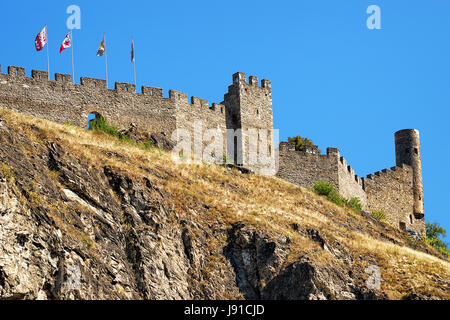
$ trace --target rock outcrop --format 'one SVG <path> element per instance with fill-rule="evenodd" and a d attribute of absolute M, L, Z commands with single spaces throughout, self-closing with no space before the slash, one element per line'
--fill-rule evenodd
<path fill-rule="evenodd" d="M 247 192 L 236 184 L 236 179 L 256 179 L 251 175 L 244 175 L 222 168 L 216 168 L 230 177 L 222 180 L 206 174 L 200 179 L 201 170 L 187 178 L 153 163 L 143 166 L 130 155 L 95 144 L 69 143 L 78 139 L 81 129 L 59 127 L 50 130 L 39 121 L 17 119 L 9 113 L 1 113 L 9 120 L 0 122 L 0 299 L 382 299 L 389 298 L 383 290 L 367 288 L 364 267 L 375 258 L 363 253 L 355 253 L 332 236 L 306 224 L 285 225 L 288 231 L 278 231 L 253 224 L 247 219 L 236 219 L 238 212 L 220 214 L 215 201 L 194 200 L 201 188 L 188 188 L 198 179 L 212 181 L 222 188 L 232 190 L 239 194 Z M 448 287 L 448 274 L 432 275 L 440 280 L 442 288 Z M 180 195 L 166 181 L 177 181 L 184 186 Z M 301 247 L 296 237 L 302 237 L 309 247 Z M 414 297 L 430 298 L 423 291 L 415 293 Z M 351 218 L 347 224 L 357 230 L 355 223 Z M 367 220 L 372 229 L 381 228 Z M 320 256 L 326 256 L 326 261 L 320 261 Z"/>

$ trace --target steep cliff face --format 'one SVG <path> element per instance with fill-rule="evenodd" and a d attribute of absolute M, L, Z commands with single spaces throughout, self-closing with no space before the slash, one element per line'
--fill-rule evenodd
<path fill-rule="evenodd" d="M 419 242 L 415 242 L 390 226 L 358 213 L 345 211 L 306 190 L 277 179 L 244 174 L 218 166 L 175 164 L 170 155 L 158 149 L 145 150 L 100 134 L 24 116 L 0 109 L 0 299 L 398 299 L 408 296 L 427 298 L 449 298 L 449 263 L 434 256 L 432 251 Z"/>

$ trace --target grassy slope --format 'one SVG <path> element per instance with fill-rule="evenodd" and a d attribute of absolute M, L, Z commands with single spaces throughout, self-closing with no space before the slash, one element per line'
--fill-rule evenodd
<path fill-rule="evenodd" d="M 217 220 L 229 224 L 241 221 L 276 234 L 288 236 L 291 240 L 290 255 L 286 264 L 293 262 L 304 252 L 313 257 L 317 263 L 327 264 L 333 261 L 331 255 L 308 237 L 294 231 L 291 224 L 296 223 L 304 228 L 316 229 L 328 240 L 336 241 L 344 245 L 354 259 L 354 268 L 364 269 L 370 264 L 366 261 L 374 261 L 380 266 L 383 280 L 382 290 L 390 299 L 399 299 L 410 291 L 450 299 L 450 292 L 447 281 L 439 281 L 439 279 L 448 279 L 450 275 L 450 263 L 429 254 L 411 249 L 414 245 L 406 236 L 389 226 L 366 218 L 355 212 L 341 208 L 316 195 L 312 192 L 274 177 L 262 177 L 254 175 L 243 175 L 216 165 L 197 164 L 193 165 L 173 163 L 171 155 L 157 149 L 145 150 L 100 133 L 91 132 L 69 125 L 61 125 L 11 112 L 0 108 L 0 117 L 9 124 L 22 129 L 33 141 L 42 142 L 43 138 L 56 139 L 72 153 L 87 158 L 94 165 L 109 165 L 117 168 L 133 177 L 147 176 L 166 192 L 172 195 L 173 206 L 181 214 L 193 216 L 202 224 L 214 224 Z M 36 131 L 30 129 L 32 125 L 39 127 L 47 137 L 36 136 Z M 217 238 L 217 245 L 221 245 L 222 240 Z M 370 259 L 361 259 L 362 256 Z"/>

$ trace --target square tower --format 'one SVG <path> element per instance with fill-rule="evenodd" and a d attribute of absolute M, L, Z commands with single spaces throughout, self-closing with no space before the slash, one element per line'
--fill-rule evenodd
<path fill-rule="evenodd" d="M 238 165 L 242 165 L 254 171 L 259 174 L 270 175 L 275 175 L 275 151 L 273 121 L 271 82 L 267 80 L 262 80 L 260 86 L 257 77 L 251 76 L 248 83 L 244 73 L 239 72 L 233 75 L 233 83 L 229 88 L 223 103 L 226 107 L 227 143 L 227 159 Z"/>

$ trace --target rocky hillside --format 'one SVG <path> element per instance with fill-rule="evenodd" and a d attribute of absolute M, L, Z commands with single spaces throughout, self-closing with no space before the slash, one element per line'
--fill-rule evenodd
<path fill-rule="evenodd" d="M 174 164 L 170 154 L 156 148 L 146 149 L 99 133 L 28 117 L 0 109 L 0 299 L 405 299 L 450 299 L 450 264 L 424 245 L 386 224 L 379 222 L 366 214 L 340 208 L 311 192 L 278 179 L 245 174 L 215 165 Z"/>

